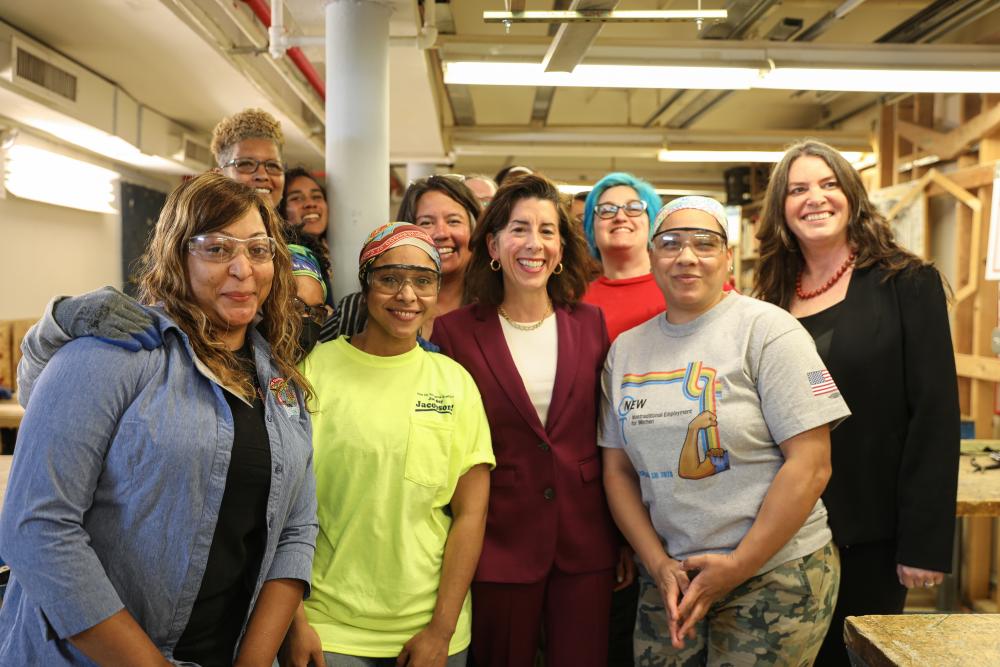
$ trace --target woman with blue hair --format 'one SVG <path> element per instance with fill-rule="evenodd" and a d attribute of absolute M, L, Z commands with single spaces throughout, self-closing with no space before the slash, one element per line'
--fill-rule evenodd
<path fill-rule="evenodd" d="M 599 307 L 603 311 L 610 340 L 614 341 L 619 334 L 648 320 L 665 311 L 664 297 L 653 279 L 647 246 L 652 232 L 651 223 L 663 204 L 651 184 L 628 173 L 614 171 L 599 180 L 589 194 L 584 205 L 584 231 L 591 253 L 601 262 L 602 274 L 590 284 L 582 301 Z M 633 577 L 627 576 L 629 583 L 613 593 L 609 643 L 609 666 L 633 665 L 631 632 L 635 622 L 639 588 Z"/>
<path fill-rule="evenodd" d="M 659 212 L 662 203 L 651 184 L 628 173 L 616 172 L 607 175 L 597 182 L 587 198 L 584 211 L 584 230 L 592 254 L 601 262 L 602 274 L 590 285 L 582 301 L 600 307 L 604 313 L 609 336 L 612 341 L 621 333 L 663 312 L 665 308 L 664 300 L 651 275 L 647 247 L 651 234 L 650 220 Z"/>

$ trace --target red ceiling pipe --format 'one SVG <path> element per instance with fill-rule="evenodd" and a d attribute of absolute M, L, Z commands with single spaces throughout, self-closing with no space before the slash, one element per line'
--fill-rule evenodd
<path fill-rule="evenodd" d="M 287 48 L 286 55 L 294 63 L 309 83 L 325 102 L 325 83 L 310 61 L 298 47 Z M 271 14 L 268 0 L 243 0 L 267 29 L 271 26 Z"/>

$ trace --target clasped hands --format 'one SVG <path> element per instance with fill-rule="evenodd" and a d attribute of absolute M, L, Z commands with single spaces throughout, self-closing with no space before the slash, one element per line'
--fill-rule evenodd
<path fill-rule="evenodd" d="M 651 573 L 657 585 L 665 606 L 671 642 L 675 648 L 682 649 L 686 638 L 694 638 L 696 633 L 695 626 L 707 613 L 713 604 L 753 575 L 737 557 L 730 553 L 694 556 L 683 561 L 673 559 L 666 555 Z"/>

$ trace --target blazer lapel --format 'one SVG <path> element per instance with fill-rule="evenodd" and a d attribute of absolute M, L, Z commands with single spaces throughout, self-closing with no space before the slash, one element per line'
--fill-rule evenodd
<path fill-rule="evenodd" d="M 879 328 L 880 313 L 874 298 L 876 291 L 873 287 L 880 277 L 878 272 L 872 267 L 852 272 L 847 292 L 834 326 L 834 332 L 829 353 L 828 369 L 835 380 L 846 371 L 841 362 L 858 350 L 870 346 L 875 339 Z"/>
<path fill-rule="evenodd" d="M 573 381 L 579 368 L 574 362 L 574 356 L 573 351 L 578 349 L 580 337 L 579 328 L 579 323 L 565 308 L 557 307 L 555 311 L 557 322 L 558 341 L 557 346 L 557 363 L 556 372 L 548 414 L 547 430 L 551 430 L 559 416 L 565 412 L 564 408 L 571 397 L 574 385 Z"/>
<path fill-rule="evenodd" d="M 517 409 L 528 426 L 532 428 L 541 439 L 547 438 L 534 406 L 530 400 L 521 377 L 515 365 L 505 338 L 495 309 L 479 305 L 475 309 L 476 324 L 474 330 L 474 336 L 482 354 L 495 378 L 500 389 Z"/>

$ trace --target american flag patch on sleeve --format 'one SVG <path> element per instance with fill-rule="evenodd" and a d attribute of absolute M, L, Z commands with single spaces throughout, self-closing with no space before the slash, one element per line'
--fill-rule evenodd
<path fill-rule="evenodd" d="M 819 396 L 831 393 L 837 391 L 837 386 L 827 370 L 821 370 L 808 372 L 807 377 L 810 387 L 814 396 Z"/>

